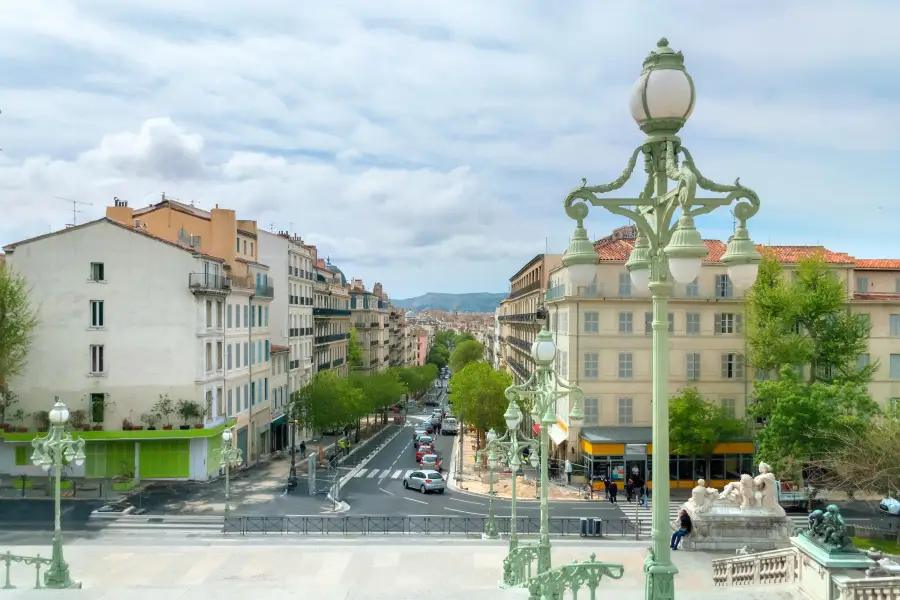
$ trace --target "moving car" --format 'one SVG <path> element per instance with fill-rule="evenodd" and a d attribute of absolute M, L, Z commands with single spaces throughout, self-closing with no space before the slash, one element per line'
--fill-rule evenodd
<path fill-rule="evenodd" d="M 458 434 L 459 430 L 459 423 L 456 418 L 447 416 L 444 419 L 441 431 L 441 435 L 454 435 Z"/>
<path fill-rule="evenodd" d="M 427 435 L 423 435 L 417 437 L 413 445 L 417 448 L 422 445 L 427 445 L 431 446 L 434 442 L 434 437 Z"/>
<path fill-rule="evenodd" d="M 422 461 L 423 456 L 435 453 L 434 447 L 430 445 L 423 445 L 425 444 L 419 446 L 416 450 L 415 457 L 416 462 L 419 463 Z"/>
<path fill-rule="evenodd" d="M 888 497 L 884 499 L 880 502 L 878 506 L 879 510 L 887 514 L 896 516 L 900 516 L 900 500 Z"/>
<path fill-rule="evenodd" d="M 421 458 L 420 464 L 423 469 L 431 469 L 442 473 L 442 460 L 439 454 L 426 454 Z"/>
<path fill-rule="evenodd" d="M 418 426 L 414 429 L 413 440 L 417 439 L 420 435 L 427 435 L 427 431 L 426 427 L 422 426 Z"/>
<path fill-rule="evenodd" d="M 403 479 L 403 485 L 405 489 L 418 489 L 422 494 L 435 491 L 439 493 L 444 493 L 445 485 L 444 479 L 440 473 L 433 470 L 422 469 L 413 471 Z"/>

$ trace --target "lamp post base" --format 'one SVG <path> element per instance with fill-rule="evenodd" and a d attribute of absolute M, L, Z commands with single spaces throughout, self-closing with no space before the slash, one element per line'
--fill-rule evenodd
<path fill-rule="evenodd" d="M 82 586 L 81 582 L 73 581 L 70 577 L 68 564 L 64 560 L 62 552 L 62 543 L 61 539 L 55 538 L 53 542 L 51 564 L 47 571 L 44 574 L 44 587 L 52 589 L 80 589 Z"/>
<path fill-rule="evenodd" d="M 486 526 L 484 531 L 482 534 L 482 539 L 495 540 L 500 539 L 500 535 L 499 531 L 494 523 L 490 522 Z"/>
<path fill-rule="evenodd" d="M 677 568 L 673 563 L 663 564 L 658 564 L 652 551 L 651 550 L 644 562 L 645 582 L 645 600 L 674 600 L 675 596 L 674 585 L 674 577 L 678 572 Z"/>

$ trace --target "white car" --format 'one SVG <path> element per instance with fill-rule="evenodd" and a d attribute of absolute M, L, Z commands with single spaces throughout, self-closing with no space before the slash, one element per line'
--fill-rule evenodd
<path fill-rule="evenodd" d="M 900 500 L 892 498 L 885 498 L 879 503 L 878 508 L 883 512 L 892 515 L 896 516 L 900 516 Z"/>
<path fill-rule="evenodd" d="M 442 435 L 454 435 L 458 433 L 459 429 L 459 423 L 455 418 L 451 417 L 445 417 L 443 423 L 441 430 Z"/>

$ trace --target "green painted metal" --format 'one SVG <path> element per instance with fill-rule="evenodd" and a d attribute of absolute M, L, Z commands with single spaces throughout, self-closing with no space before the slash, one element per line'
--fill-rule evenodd
<path fill-rule="evenodd" d="M 135 462 L 135 445 L 133 441 L 109 441 L 90 443 L 86 444 L 85 476 L 91 478 L 107 478 L 118 477 L 128 473 L 133 473 Z"/>
<path fill-rule="evenodd" d="M 672 50 L 666 38 L 661 38 L 657 43 L 657 47 L 650 52 L 644 61 L 639 84 L 641 88 L 641 99 L 644 111 L 650 118 L 640 124 L 640 129 L 649 136 L 648 140 L 675 136 L 684 125 L 695 104 L 695 91 L 693 81 L 685 68 L 683 53 Z M 659 70 L 677 70 L 683 72 L 690 86 L 690 106 L 682 118 L 653 118 L 646 95 L 649 77 L 652 72 Z"/>
<path fill-rule="evenodd" d="M 219 436 L 226 427 L 233 427 L 236 421 L 232 421 L 209 428 L 180 430 L 181 429 L 163 430 L 105 431 L 74 431 L 70 432 L 75 439 L 83 439 L 89 442 L 99 441 L 131 440 L 136 441 L 162 439 L 186 439 Z M 28 442 L 42 434 L 35 432 L 4 433 L 0 430 L 0 439 L 9 442 Z"/>
<path fill-rule="evenodd" d="M 759 196 L 737 180 L 731 185 L 718 184 L 704 177 L 697 168 L 689 151 L 675 134 L 685 124 L 683 119 L 651 119 L 641 124 L 641 128 L 648 136 L 633 153 L 621 175 L 610 183 L 588 187 L 586 179 L 564 199 L 564 209 L 581 230 L 590 206 L 601 207 L 633 221 L 638 230 L 634 253 L 627 264 L 629 271 L 649 267 L 653 309 L 652 333 L 653 347 L 653 443 L 652 466 L 653 480 L 669 482 L 668 353 L 668 303 L 673 283 L 668 263 L 669 258 L 699 258 L 707 254 L 692 218 L 735 203 L 733 213 L 739 224 L 730 245 L 729 264 L 744 264 L 758 260 L 758 255 L 746 231 L 746 221 L 758 212 L 760 205 Z M 669 521 L 669 488 L 665 486 L 654 486 L 653 504 L 652 546 L 644 565 L 646 600 L 670 600 L 674 598 L 674 576 L 678 569 L 671 563 Z M 683 55 L 670 49 L 667 40 L 663 39 L 645 61 L 642 75 L 644 108 L 647 115 L 646 78 L 655 69 L 684 69 Z M 606 194 L 622 188 L 631 178 L 639 154 L 643 154 L 645 171 L 648 175 L 644 188 L 637 198 L 601 198 L 597 194 Z M 697 187 L 710 192 L 725 193 L 725 197 L 697 198 Z M 588 258 L 585 251 L 578 262 L 586 265 Z M 672 191 L 667 188 L 669 179 L 677 184 Z M 692 106 L 694 89 L 690 80 Z M 675 215 L 680 209 L 681 217 L 676 220 Z"/>
<path fill-rule="evenodd" d="M 174 478 L 186 478 L 190 476 L 190 440 L 174 439 L 176 440 L 148 440 L 140 442 L 139 466 L 141 478 L 157 479 Z"/>
<path fill-rule="evenodd" d="M 3 562 L 5 567 L 4 582 L 2 589 L 14 589 L 17 587 L 11 584 L 11 568 L 13 563 L 18 563 L 29 566 L 35 566 L 35 589 L 42 588 L 40 575 L 42 567 L 51 565 L 52 560 L 48 558 L 42 558 L 39 554 L 34 557 L 15 555 L 8 551 L 4 554 L 0 554 L 0 562 Z"/>
<path fill-rule="evenodd" d="M 225 470 L 225 513 L 226 517 L 230 515 L 230 469 L 234 466 L 239 466 L 242 462 L 243 458 L 241 449 L 234 446 L 234 437 L 230 429 L 221 436 L 220 460 L 218 465 Z"/>
<path fill-rule="evenodd" d="M 206 456 L 207 474 L 211 474 L 215 473 L 220 469 L 219 460 L 221 456 L 222 444 L 222 440 L 221 436 L 207 438 L 206 447 Z"/>
<path fill-rule="evenodd" d="M 587 588 L 591 600 L 595 600 L 603 578 L 620 579 L 624 576 L 624 567 L 618 564 L 606 563 L 596 561 L 596 555 L 592 553 L 589 560 L 580 562 L 574 561 L 570 564 L 564 565 L 539 574 L 529 580 L 528 584 L 529 594 L 529 600 L 556 600 L 565 597 L 566 592 L 571 592 L 572 598 L 577 598 L 579 589 Z"/>
<path fill-rule="evenodd" d="M 526 587 L 534 575 L 533 570 L 533 564 L 538 556 L 538 547 L 533 544 L 523 544 L 511 549 L 503 562 L 503 578 L 499 586 L 506 588 Z"/>

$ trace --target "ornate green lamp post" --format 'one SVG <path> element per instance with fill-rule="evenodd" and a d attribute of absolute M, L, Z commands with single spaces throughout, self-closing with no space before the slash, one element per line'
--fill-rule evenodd
<path fill-rule="evenodd" d="M 499 530 L 495 521 L 494 498 L 494 483 L 495 473 L 499 463 L 500 457 L 492 446 L 492 444 L 497 438 L 497 434 L 492 428 L 487 435 L 487 445 L 488 453 L 487 457 L 489 468 L 489 513 L 482 537 L 484 539 L 497 539 L 500 537 Z"/>
<path fill-rule="evenodd" d="M 668 336 L 668 302 L 674 282 L 689 284 L 697 279 L 708 250 L 694 224 L 694 218 L 739 200 L 732 211 L 738 223 L 722 260 L 735 287 L 746 288 L 754 283 L 761 258 L 747 232 L 746 221 L 758 212 L 760 203 L 757 194 L 736 181 L 733 185 L 722 185 L 706 179 L 697 168 L 690 153 L 677 135 L 693 110 L 695 99 L 694 83 L 684 68 L 683 53 L 673 51 L 664 37 L 644 61 L 643 69 L 629 100 L 630 112 L 647 138 L 634 151 L 626 168 L 619 178 L 605 185 L 587 186 L 586 182 L 568 194 L 564 204 L 567 214 L 577 222 L 575 233 L 563 261 L 574 289 L 589 286 L 596 275 L 597 255 L 582 224 L 592 204 L 635 221 L 638 234 L 626 265 L 635 287 L 652 294 L 653 392 L 652 476 L 657 484 L 653 491 L 652 516 L 652 547 L 645 563 L 646 582 L 645 597 L 654 600 L 674 598 L 674 579 L 677 569 L 671 562 L 669 541 Z M 643 156 L 647 179 L 639 198 L 601 198 L 596 195 L 618 190 L 630 179 L 639 155 Z M 728 194 L 718 198 L 696 198 L 697 187 L 708 191 Z M 668 180 L 675 182 L 674 189 L 668 190 Z"/>
<path fill-rule="evenodd" d="M 537 572 L 542 573 L 551 569 L 552 565 L 551 561 L 549 529 L 549 428 L 557 423 L 557 404 L 560 399 L 568 397 L 573 402 L 569 417 L 570 422 L 580 422 L 583 417 L 581 406 L 583 394 L 577 386 L 571 385 L 560 378 L 551 367 L 556 354 L 556 348 L 551 334 L 544 325 L 530 351 L 537 367 L 523 384 L 510 386 L 505 393 L 507 398 L 520 397 L 534 401 L 532 415 L 539 417 L 540 425 L 539 451 L 540 455 L 540 532 L 538 546 Z"/>
<path fill-rule="evenodd" d="M 220 452 L 220 468 L 224 468 L 225 472 L 225 514 L 227 517 L 230 513 L 230 467 L 239 465 L 242 460 L 242 450 L 233 445 L 233 434 L 231 428 L 225 428 L 222 433 L 222 446 Z"/>
<path fill-rule="evenodd" d="M 46 587 L 58 589 L 80 587 L 80 583 L 74 581 L 70 578 L 69 567 L 63 557 L 63 543 L 61 529 L 61 476 L 64 457 L 66 462 L 72 462 L 80 466 L 85 460 L 85 441 L 81 439 L 73 439 L 70 433 L 65 433 L 65 426 L 69 417 L 69 411 L 57 396 L 54 405 L 49 414 L 50 430 L 46 436 L 32 439 L 33 453 L 31 459 L 36 466 L 41 466 L 46 472 L 53 466 L 55 470 L 54 479 L 55 517 L 51 564 L 44 576 Z"/>

